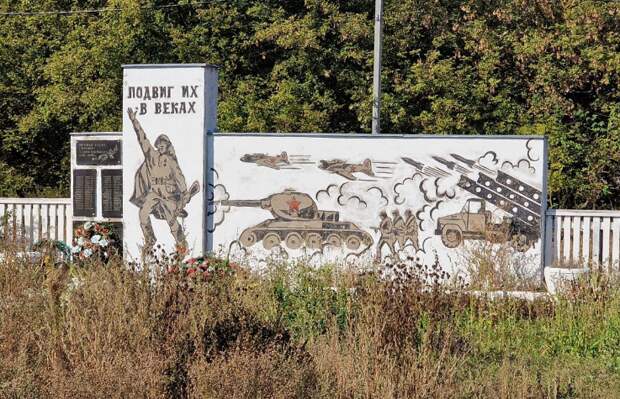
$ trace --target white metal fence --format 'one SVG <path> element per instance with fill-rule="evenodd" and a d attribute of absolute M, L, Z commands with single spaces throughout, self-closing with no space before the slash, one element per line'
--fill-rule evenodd
<path fill-rule="evenodd" d="M 620 262 L 620 211 L 576 210 L 548 210 L 546 218 L 546 231 L 545 244 L 547 265 L 597 265 L 618 270 Z"/>
<path fill-rule="evenodd" d="M 620 211 L 560 210 L 548 210 L 546 216 L 545 259 L 547 265 L 597 264 L 620 269 Z M 8 239 L 21 239 L 29 246 L 44 238 L 61 240 L 70 243 L 72 234 L 72 212 L 70 199 L 24 198 L 0 198 L 0 232 Z"/>
<path fill-rule="evenodd" d="M 39 240 L 48 239 L 61 240 L 70 243 L 72 234 L 71 222 L 72 218 L 71 200 L 67 198 L 0 198 L 0 235 L 9 241 L 15 241 L 30 247 Z"/>

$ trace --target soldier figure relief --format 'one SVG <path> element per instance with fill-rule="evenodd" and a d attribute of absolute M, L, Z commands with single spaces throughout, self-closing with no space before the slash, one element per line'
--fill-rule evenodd
<path fill-rule="evenodd" d="M 128 114 L 132 123 L 145 159 L 136 172 L 135 176 L 134 191 L 130 202 L 140 208 L 139 218 L 144 240 L 144 250 L 147 251 L 151 249 L 157 240 L 153 230 L 150 215 L 166 221 L 176 242 L 177 250 L 183 251 L 187 249 L 186 238 L 178 219 L 187 217 L 187 213 L 184 209 L 194 195 L 200 191 L 199 181 L 194 181 L 188 189 L 185 178 L 179 166 L 173 146 L 170 140 L 166 135 L 162 134 L 157 137 L 153 146 L 148 139 L 133 110 L 128 108 Z"/>
<path fill-rule="evenodd" d="M 376 248 L 375 261 L 380 263 L 382 259 L 382 248 L 387 245 L 390 255 L 396 255 L 397 251 L 396 244 L 398 244 L 398 250 L 401 250 L 410 242 L 416 251 L 419 250 L 418 235 L 418 230 L 417 219 L 411 210 L 407 209 L 404 214 L 405 218 L 400 215 L 400 211 L 396 209 L 392 211 L 392 217 L 388 216 L 387 212 L 384 210 L 380 212 L 380 221 L 379 226 L 376 230 L 381 234 Z"/>

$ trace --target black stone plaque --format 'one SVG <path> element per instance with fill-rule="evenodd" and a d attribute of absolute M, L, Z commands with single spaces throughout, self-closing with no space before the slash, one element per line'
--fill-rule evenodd
<path fill-rule="evenodd" d="M 75 169 L 73 172 L 73 216 L 92 217 L 96 216 L 96 198 L 97 176 L 97 171 L 93 169 Z"/>
<path fill-rule="evenodd" d="M 123 185 L 122 178 L 122 170 L 118 169 L 103 169 L 101 173 L 102 203 L 102 216 L 108 218 L 122 218 L 122 189 Z"/>
<path fill-rule="evenodd" d="M 123 223 L 119 222 L 113 222 L 109 224 L 111 225 L 119 244 L 119 248 L 121 248 L 122 250 L 123 244 L 122 246 L 123 238 Z"/>
<path fill-rule="evenodd" d="M 78 140 L 76 144 L 76 161 L 78 165 L 121 165 L 121 140 Z"/>

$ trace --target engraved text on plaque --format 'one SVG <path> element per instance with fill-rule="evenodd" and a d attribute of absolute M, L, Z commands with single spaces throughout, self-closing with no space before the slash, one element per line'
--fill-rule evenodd
<path fill-rule="evenodd" d="M 76 163 L 79 165 L 121 165 L 121 140 L 78 140 L 76 144 Z"/>
<path fill-rule="evenodd" d="M 102 208 L 102 216 L 108 218 L 122 218 L 122 169 L 105 169 L 101 171 Z"/>
<path fill-rule="evenodd" d="M 73 172 L 73 210 L 74 216 L 93 217 L 96 215 L 96 199 L 97 171 L 93 169 L 75 169 Z"/>

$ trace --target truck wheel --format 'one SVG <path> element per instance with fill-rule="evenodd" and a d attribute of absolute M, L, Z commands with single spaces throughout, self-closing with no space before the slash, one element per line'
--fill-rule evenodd
<path fill-rule="evenodd" d="M 519 252 L 526 252 L 530 247 L 530 243 L 526 235 L 524 234 L 514 234 L 511 240 L 511 244 L 513 248 L 514 248 Z"/>
<path fill-rule="evenodd" d="M 495 244 L 499 244 L 504 243 L 507 241 L 507 235 L 505 232 L 499 231 L 487 231 L 486 236 L 486 240 L 491 243 Z"/>
<path fill-rule="evenodd" d="M 441 238 L 442 238 L 442 242 L 446 247 L 451 248 L 455 248 L 462 244 L 462 234 L 460 229 L 453 227 L 449 226 L 445 226 L 442 231 Z"/>

